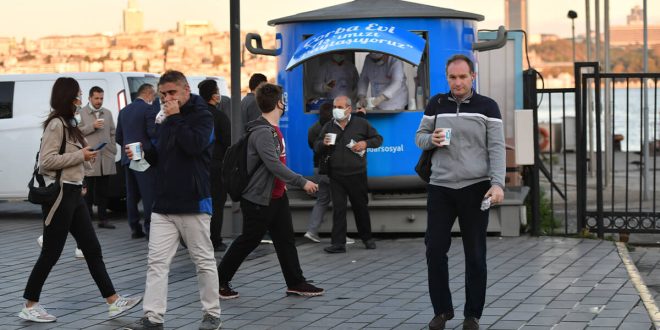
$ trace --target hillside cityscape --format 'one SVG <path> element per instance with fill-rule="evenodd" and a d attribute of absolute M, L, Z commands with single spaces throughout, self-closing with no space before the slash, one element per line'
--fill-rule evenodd
<path fill-rule="evenodd" d="M 143 13 L 138 7 L 137 0 L 129 0 L 127 8 L 123 11 L 123 32 L 115 34 L 97 34 L 60 36 L 56 35 L 33 39 L 18 40 L 11 36 L 0 37 L 0 74 L 137 71 L 155 73 L 161 73 L 169 69 L 179 70 L 192 75 L 222 76 L 229 80 L 230 72 L 230 51 L 229 32 L 217 30 L 210 21 L 178 21 L 174 29 L 167 31 L 143 31 Z M 530 64 L 545 76 L 546 87 L 567 87 L 573 84 L 572 71 L 572 40 L 552 35 L 529 35 L 529 52 Z M 611 31 L 611 72 L 642 72 L 642 32 L 641 9 L 637 6 L 632 8 L 625 26 L 612 26 Z M 255 72 L 262 72 L 273 81 L 276 75 L 276 57 L 257 56 L 242 49 L 241 90 L 246 91 L 249 78 Z M 649 71 L 660 71 L 660 25 L 651 24 L 648 29 L 649 51 Z M 586 60 L 585 35 L 576 36 L 576 61 Z M 266 48 L 275 47 L 275 37 L 273 32 L 261 33 Z M 241 37 L 243 41 L 247 31 L 243 31 Z M 592 55 L 595 50 L 592 39 Z"/>

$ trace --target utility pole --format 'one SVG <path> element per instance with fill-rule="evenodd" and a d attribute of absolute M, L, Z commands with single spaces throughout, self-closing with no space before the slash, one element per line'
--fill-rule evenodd
<path fill-rule="evenodd" d="M 239 140 L 243 129 L 243 125 L 240 114 L 241 86 L 241 50 L 240 15 L 240 0 L 230 0 L 230 39 L 231 97 L 231 139 L 233 143 Z M 240 211 L 240 204 L 233 201 L 231 210 L 232 228 L 231 232 L 233 236 L 239 235 L 242 231 L 242 217 Z"/>

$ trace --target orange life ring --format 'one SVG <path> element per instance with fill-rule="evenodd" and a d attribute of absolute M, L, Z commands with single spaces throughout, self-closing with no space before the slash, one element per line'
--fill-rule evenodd
<path fill-rule="evenodd" d="M 543 127 L 539 127 L 538 131 L 539 135 L 539 147 L 540 151 L 542 151 L 546 149 L 549 145 L 550 140 L 549 135 L 549 131 L 545 128 Z"/>

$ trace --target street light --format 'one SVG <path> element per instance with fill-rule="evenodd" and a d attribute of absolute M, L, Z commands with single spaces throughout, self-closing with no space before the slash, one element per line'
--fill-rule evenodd
<path fill-rule="evenodd" d="M 577 13 L 573 10 L 569 10 L 567 14 L 567 18 L 571 19 L 572 25 L 572 41 L 573 59 L 573 63 L 575 63 L 576 59 L 576 51 L 575 38 L 575 34 L 574 19 L 578 17 Z"/>

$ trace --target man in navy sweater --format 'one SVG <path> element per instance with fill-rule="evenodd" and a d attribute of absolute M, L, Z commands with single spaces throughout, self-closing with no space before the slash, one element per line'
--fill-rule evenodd
<path fill-rule="evenodd" d="M 210 238 L 210 216 L 212 209 L 209 181 L 209 167 L 214 138 L 212 114 L 207 110 L 207 103 L 199 96 L 190 93 L 190 88 L 184 75 L 177 71 L 167 71 L 159 78 L 158 89 L 166 118 L 159 128 L 156 152 L 158 160 L 155 203 L 153 209 L 150 238 L 145 293 L 143 303 L 144 317 L 129 328 L 134 329 L 162 329 L 167 300 L 168 273 L 171 261 L 176 252 L 181 237 L 186 242 L 189 253 L 196 267 L 203 317 L 200 329 L 217 329 L 221 327 L 218 278 L 213 247 Z"/>
<path fill-rule="evenodd" d="M 466 301 L 463 313 L 465 318 L 462 329 L 479 329 L 479 319 L 484 308 L 487 282 L 486 239 L 489 211 L 481 206 L 483 200 L 489 198 L 492 203 L 497 204 L 503 200 L 505 169 L 505 149 L 502 119 L 497 103 L 490 98 L 477 94 L 472 87 L 476 75 L 473 62 L 465 55 L 454 55 L 447 61 L 446 72 L 451 93 L 434 95 L 428 103 L 416 134 L 416 145 L 424 150 L 433 149 L 430 181 L 427 187 L 427 229 L 425 238 L 428 272 L 429 292 L 435 315 L 428 327 L 433 330 L 444 329 L 446 321 L 454 318 L 454 312 L 448 275 L 448 253 L 451 243 L 451 231 L 454 221 L 458 217 L 465 254 L 466 266 L 465 277 Z"/>

